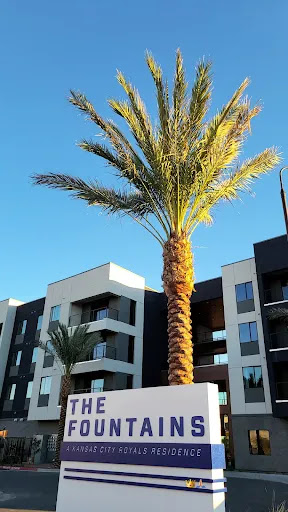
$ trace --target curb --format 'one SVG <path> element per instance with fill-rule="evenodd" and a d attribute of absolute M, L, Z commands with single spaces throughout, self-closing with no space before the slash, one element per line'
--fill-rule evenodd
<path fill-rule="evenodd" d="M 281 483 L 286 484 L 288 484 L 288 474 L 263 473 L 238 471 L 225 471 L 224 473 L 227 478 L 249 479 L 254 480 L 261 480 Z"/>
<path fill-rule="evenodd" d="M 44 472 L 59 473 L 59 469 L 49 468 L 32 467 L 12 466 L 0 466 L 0 471 L 20 471 L 39 472 Z"/>

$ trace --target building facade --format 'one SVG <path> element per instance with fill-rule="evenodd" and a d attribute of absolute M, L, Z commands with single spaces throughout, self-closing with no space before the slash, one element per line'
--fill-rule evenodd
<path fill-rule="evenodd" d="M 45 298 L 25 304 L 11 299 L 0 302 L 0 430 L 5 427 L 11 437 L 51 436 L 56 434 L 60 411 L 59 400 L 62 370 L 52 356 L 37 346 L 39 341 L 49 344 L 50 333 L 61 322 L 73 329 L 76 325 L 89 324 L 89 331 L 99 332 L 99 342 L 87 360 L 77 363 L 73 372 L 73 393 L 168 385 L 167 308 L 165 295 L 145 287 L 145 279 L 114 264 L 110 263 L 69 278 L 50 284 Z M 284 236 L 254 244 L 254 257 L 224 266 L 220 277 L 196 284 L 196 290 L 191 301 L 194 353 L 194 381 L 218 383 L 223 442 L 225 442 L 228 462 L 234 463 L 237 469 L 287 472 L 288 447 L 288 324 L 279 320 L 269 320 L 272 308 L 288 308 L 288 240 Z"/>

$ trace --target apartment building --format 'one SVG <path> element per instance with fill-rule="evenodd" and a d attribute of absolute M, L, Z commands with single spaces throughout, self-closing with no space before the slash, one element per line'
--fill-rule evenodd
<path fill-rule="evenodd" d="M 0 405 L 0 429 L 6 427 L 10 436 L 31 436 L 35 434 L 55 434 L 60 413 L 59 400 L 62 370 L 56 360 L 44 350 L 37 348 L 38 340 L 49 345 L 49 332 L 56 329 L 60 321 L 71 328 L 88 323 L 90 332 L 94 331 L 99 332 L 99 342 L 90 356 L 85 361 L 77 363 L 73 372 L 73 393 L 141 387 L 142 375 L 144 296 L 145 279 L 112 263 L 110 263 L 49 285 L 45 299 L 17 306 L 12 300 L 14 316 L 6 320 L 0 340 L 0 347 L 6 347 L 6 371 Z M 3 316 L 8 307 L 5 300 L 0 306 L 0 312 L 3 303 Z"/>
<path fill-rule="evenodd" d="M 219 387 L 219 399 L 223 439 L 225 435 L 229 455 L 234 461 L 237 469 L 259 470 L 287 472 L 288 441 L 288 324 L 282 321 L 271 321 L 269 317 L 272 308 L 288 308 L 288 245 L 286 235 L 254 244 L 254 257 L 222 267 L 222 277 L 196 284 L 196 293 L 192 295 L 191 305 L 194 353 L 194 382 L 207 381 L 217 383 Z M 167 384 L 167 312 L 165 295 L 146 291 L 145 299 L 143 374 L 143 386 L 155 386 Z"/>
<path fill-rule="evenodd" d="M 87 360 L 76 364 L 73 374 L 73 393 L 168 385 L 167 310 L 165 294 L 146 288 L 144 278 L 114 264 L 110 263 L 49 285 L 46 297 L 26 304 L 10 299 L 0 303 L 0 429 L 6 427 L 10 436 L 55 435 L 60 412 L 59 401 L 61 370 L 56 361 L 44 350 L 37 348 L 38 340 L 49 345 L 50 333 L 61 322 L 72 328 L 82 324 L 89 324 L 89 330 L 99 332 L 99 342 Z M 234 461 L 237 469 L 277 471 L 287 472 L 288 430 L 288 330 L 284 320 L 270 320 L 271 308 L 288 308 L 288 240 L 284 236 L 254 244 L 254 256 L 249 259 L 222 266 L 222 276 L 197 284 L 191 302 L 194 351 L 194 382 L 213 382 L 218 384 L 223 441 L 226 445 L 228 461 Z"/>

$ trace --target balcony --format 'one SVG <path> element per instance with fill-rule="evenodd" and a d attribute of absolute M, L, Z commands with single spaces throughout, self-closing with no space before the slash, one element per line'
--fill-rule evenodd
<path fill-rule="evenodd" d="M 281 331 L 283 332 L 280 332 L 270 333 L 270 350 L 284 349 L 288 349 L 288 332 Z"/>
<path fill-rule="evenodd" d="M 202 332 L 197 335 L 197 341 L 195 341 L 199 344 L 206 343 L 212 343 L 214 342 L 226 340 L 226 330 L 222 329 L 224 330 L 212 331 L 206 331 Z"/>
<path fill-rule="evenodd" d="M 71 327 L 98 321 L 107 318 L 114 320 L 118 320 L 118 316 L 119 314 L 118 310 L 111 308 L 102 308 L 75 314 L 70 316 L 69 321 L 69 326 Z"/>
<path fill-rule="evenodd" d="M 111 388 L 101 387 L 93 388 L 89 387 L 91 388 L 77 389 L 76 389 L 71 393 L 73 394 L 77 394 L 94 393 L 100 393 L 108 391 L 112 391 L 112 389 Z"/>
<path fill-rule="evenodd" d="M 205 366 L 210 366 L 227 365 L 228 363 L 228 357 L 227 353 L 223 353 L 221 354 L 209 354 L 197 357 L 195 357 L 195 368 Z"/>
<path fill-rule="evenodd" d="M 271 304 L 281 302 L 288 301 L 288 288 L 287 286 L 284 286 L 280 287 L 269 289 L 264 290 L 264 304 Z"/>
<path fill-rule="evenodd" d="M 288 381 L 284 381 L 280 382 L 276 382 L 276 401 L 280 401 L 288 402 Z"/>
<path fill-rule="evenodd" d="M 87 361 L 98 360 L 104 358 L 112 359 L 116 360 L 116 349 L 114 346 L 106 345 L 106 343 L 99 343 L 94 347 L 93 351 L 90 355 L 86 360 Z"/>

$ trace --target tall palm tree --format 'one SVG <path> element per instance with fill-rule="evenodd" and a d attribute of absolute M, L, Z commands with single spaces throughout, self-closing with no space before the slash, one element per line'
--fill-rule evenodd
<path fill-rule="evenodd" d="M 55 465 L 60 465 L 60 454 L 61 444 L 63 440 L 68 397 L 71 391 L 72 377 L 72 372 L 77 362 L 83 361 L 92 351 L 95 346 L 101 339 L 98 332 L 88 333 L 88 325 L 81 325 L 74 328 L 68 328 L 63 324 L 60 323 L 57 330 L 48 333 L 50 337 L 51 345 L 47 345 L 47 342 L 39 342 L 39 346 L 49 354 L 56 358 L 63 373 L 61 385 L 60 398 L 60 403 L 61 407 L 56 446 Z"/>
<path fill-rule="evenodd" d="M 162 278 L 164 289 L 168 299 L 169 384 L 188 384 L 193 382 L 192 337 L 190 311 L 190 300 L 194 287 L 194 275 L 193 260 L 190 242 L 191 236 L 200 223 L 212 224 L 212 209 L 222 201 L 236 199 L 241 191 L 247 191 L 251 182 L 262 174 L 272 169 L 280 160 L 276 148 L 269 148 L 239 165 L 237 158 L 250 128 L 251 119 L 261 111 L 259 104 L 251 108 L 249 99 L 242 96 L 250 81 L 246 78 L 225 106 L 210 119 L 206 121 L 211 95 L 211 62 L 200 61 L 196 70 L 196 79 L 189 94 L 181 54 L 178 49 L 173 90 L 170 97 L 167 82 L 163 80 L 162 71 L 151 55 L 147 52 L 146 61 L 155 84 L 158 108 L 158 122 L 153 126 L 144 104 L 137 91 L 120 71 L 117 77 L 127 96 L 125 101 L 110 99 L 109 104 L 115 113 L 125 120 L 136 145 L 131 145 L 130 136 L 125 136 L 112 121 L 103 119 L 95 110 L 91 102 L 82 93 L 71 91 L 70 102 L 75 106 L 100 128 L 104 143 L 93 140 L 82 140 L 79 145 L 83 149 L 103 158 L 114 170 L 115 174 L 126 182 L 128 188 L 118 189 L 105 187 L 96 180 L 85 181 L 79 177 L 53 173 L 33 175 L 33 180 L 35 184 L 72 191 L 73 197 L 101 207 L 107 213 L 126 214 L 144 227 L 162 245 L 164 265 Z"/>

